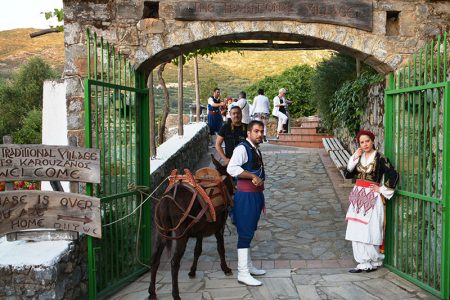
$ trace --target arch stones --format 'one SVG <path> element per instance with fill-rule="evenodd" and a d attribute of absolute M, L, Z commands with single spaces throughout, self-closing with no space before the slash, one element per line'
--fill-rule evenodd
<path fill-rule="evenodd" d="M 336 50 L 350 55 L 370 65 L 380 72 L 387 73 L 398 68 L 410 54 L 419 49 L 425 42 L 449 29 L 450 7 L 448 1 L 426 0 L 383 0 L 305 0 L 261 1 L 262 5 L 278 5 L 279 12 L 269 12 L 255 7 L 259 2 L 245 0 L 213 1 L 164 0 L 158 1 L 126 0 L 64 0 L 65 22 L 65 67 L 64 74 L 66 78 L 68 107 L 72 101 L 79 101 L 83 96 L 80 78 L 86 77 L 87 61 L 85 45 L 87 27 L 115 46 L 122 54 L 126 55 L 135 68 L 147 73 L 162 62 L 169 60 L 184 52 L 232 40 L 241 40 L 252 39 L 298 41 L 305 45 Z M 68 110 L 69 135 L 83 136 L 84 125 L 80 117 L 74 117 L 81 112 Z M 297 5 L 311 5 L 315 5 L 316 13 L 321 15 L 311 19 Z M 196 5 L 206 5 L 206 12 L 194 14 L 188 9 Z M 237 6 L 227 14 L 216 8 L 224 4 Z M 337 11 L 345 7 L 341 15 Z M 345 19 L 342 15 L 354 17 Z M 212 8 L 207 5 L 220 5 Z"/>

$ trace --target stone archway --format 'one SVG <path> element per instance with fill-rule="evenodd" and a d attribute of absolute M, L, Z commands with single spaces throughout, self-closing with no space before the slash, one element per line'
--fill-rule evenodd
<path fill-rule="evenodd" d="M 154 35 L 149 36 L 147 47 L 141 47 L 135 51 L 135 64 L 141 70 L 147 72 L 161 63 L 172 59 L 183 53 L 233 40 L 260 40 L 293 41 L 300 42 L 302 45 L 335 50 L 354 57 L 371 66 L 381 73 L 387 73 L 395 69 L 401 63 L 405 56 L 403 51 L 408 52 L 413 51 L 413 48 L 399 51 L 399 45 L 384 37 L 375 35 L 361 30 L 326 24 L 311 24 L 289 21 L 265 22 L 261 21 L 255 22 L 243 21 L 241 22 L 208 22 L 190 22 L 185 28 L 170 32 L 163 37 Z"/>

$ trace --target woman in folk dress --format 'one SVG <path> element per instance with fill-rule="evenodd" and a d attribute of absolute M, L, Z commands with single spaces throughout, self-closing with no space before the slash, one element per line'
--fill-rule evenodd
<path fill-rule="evenodd" d="M 353 269 L 348 271 L 352 273 L 359 273 L 363 271 L 369 272 L 374 271 L 381 266 L 384 258 L 384 254 L 380 253 L 380 248 L 383 244 L 384 235 L 385 213 L 384 200 L 392 198 L 398 179 L 398 174 L 387 158 L 375 149 L 374 144 L 375 136 L 372 132 L 365 130 L 360 130 L 356 137 L 359 147 L 350 158 L 345 172 L 346 178 L 357 178 L 356 183 L 349 197 L 349 207 L 346 216 L 347 223 L 346 240 L 352 241 L 352 245 L 354 257 L 358 265 Z"/>

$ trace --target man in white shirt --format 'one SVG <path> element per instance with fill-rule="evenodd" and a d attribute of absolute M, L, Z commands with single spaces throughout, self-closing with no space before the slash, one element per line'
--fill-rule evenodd
<path fill-rule="evenodd" d="M 250 249 L 250 244 L 254 236 L 261 213 L 264 207 L 264 196 L 263 192 L 265 175 L 261 152 L 259 151 L 258 146 L 262 141 L 264 125 L 261 121 L 254 120 L 249 123 L 247 129 L 247 139 L 241 143 L 234 149 L 233 154 L 228 164 L 227 171 L 231 176 L 238 178 L 237 186 L 237 190 L 234 196 L 234 205 L 232 213 L 234 224 L 236 225 L 238 236 L 237 251 L 238 249 L 238 282 L 251 286 L 258 286 L 263 284 L 251 276 L 263 275 L 267 272 L 254 267 L 251 260 Z"/>
<path fill-rule="evenodd" d="M 250 122 L 250 106 L 246 98 L 246 93 L 243 91 L 242 90 L 239 94 L 239 100 L 232 105 L 234 106 L 238 106 L 241 108 L 242 114 L 242 123 L 247 124 L 251 123 Z"/>
<path fill-rule="evenodd" d="M 286 91 L 284 88 L 280 88 L 278 96 L 274 97 L 273 102 L 274 107 L 273 108 L 272 115 L 278 118 L 277 134 L 277 138 L 278 138 L 278 134 L 284 132 L 283 127 L 283 126 L 287 124 L 288 121 L 287 110 L 286 111 L 287 103 L 285 97 Z"/>
<path fill-rule="evenodd" d="M 269 119 L 270 113 L 270 106 L 269 99 L 264 94 L 264 89 L 260 88 L 259 90 L 258 88 L 258 96 L 255 97 L 253 101 L 253 105 L 251 106 L 250 115 L 252 117 L 256 120 L 263 122 L 264 126 L 264 133 L 263 142 L 267 142 L 266 136 L 267 134 L 267 123 Z"/>

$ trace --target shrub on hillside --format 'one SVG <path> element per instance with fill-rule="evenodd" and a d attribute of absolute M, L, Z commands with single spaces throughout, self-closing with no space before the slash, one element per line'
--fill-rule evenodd
<path fill-rule="evenodd" d="M 291 117 L 295 118 L 303 116 L 308 116 L 314 114 L 316 110 L 309 100 L 311 96 L 311 80 L 314 74 L 314 69 L 307 65 L 301 65 L 285 70 L 282 74 L 274 76 L 269 76 L 253 84 L 246 89 L 248 98 L 250 101 L 257 95 L 257 91 L 259 88 L 263 88 L 267 97 L 269 98 L 272 110 L 273 98 L 278 95 L 278 90 L 284 87 L 287 91 L 286 98 L 292 100 L 294 103 L 289 108 L 289 112 Z"/>
<path fill-rule="evenodd" d="M 43 84 L 44 80 L 56 78 L 57 74 L 48 64 L 38 57 L 33 57 L 24 65 L 19 70 L 12 80 L 0 85 L 0 105 L 2 112 L 0 115 L 0 136 L 9 135 L 18 130 L 22 127 L 24 117 L 34 109 L 42 110 L 42 104 Z"/>
<path fill-rule="evenodd" d="M 40 144 L 42 139 L 41 128 L 42 130 L 42 111 L 39 109 L 34 109 L 29 111 L 22 121 L 21 127 L 12 134 L 13 139 L 14 143 L 19 144 Z"/>

